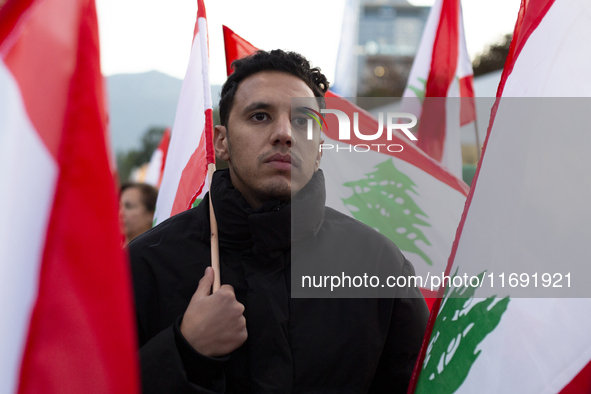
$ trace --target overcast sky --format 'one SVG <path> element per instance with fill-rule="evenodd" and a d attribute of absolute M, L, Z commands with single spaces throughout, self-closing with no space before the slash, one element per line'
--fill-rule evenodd
<path fill-rule="evenodd" d="M 292 2 L 280 0 L 205 0 L 209 27 L 211 84 L 222 84 L 226 77 L 222 30 L 222 23 L 259 48 L 268 50 L 278 48 L 300 52 L 325 72 L 331 82 L 333 79 L 345 0 L 300 0 Z M 188 61 L 196 15 L 196 0 L 96 0 L 98 10 L 102 61 L 102 70 L 105 75 L 142 72 L 156 70 L 178 78 L 184 77 Z M 519 8 L 520 0 L 462 0 L 467 45 L 472 59 L 488 44 L 499 40 L 502 35 L 512 32 Z M 418 5 L 432 5 L 432 0 L 411 1 Z"/>

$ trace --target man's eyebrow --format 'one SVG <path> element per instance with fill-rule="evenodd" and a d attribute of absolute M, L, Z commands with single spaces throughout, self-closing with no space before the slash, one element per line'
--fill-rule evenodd
<path fill-rule="evenodd" d="M 294 108 L 294 112 L 299 113 L 301 113 L 306 114 L 310 112 L 306 107 L 300 106 Z"/>
<path fill-rule="evenodd" d="M 243 113 L 247 113 L 255 110 L 264 109 L 268 109 L 273 107 L 271 103 L 262 102 L 258 101 L 260 102 L 254 102 L 244 108 Z"/>

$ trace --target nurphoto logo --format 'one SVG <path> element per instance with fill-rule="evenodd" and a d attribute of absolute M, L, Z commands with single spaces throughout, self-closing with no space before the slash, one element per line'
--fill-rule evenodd
<path fill-rule="evenodd" d="M 338 141 L 351 141 L 351 121 L 349 115 L 344 111 L 333 109 L 320 109 L 320 112 L 308 107 L 302 107 L 302 112 L 308 116 L 307 123 L 307 137 L 309 141 L 313 138 L 314 122 L 324 131 L 328 131 L 328 126 L 323 114 L 331 114 L 336 116 L 338 123 Z M 412 141 L 418 140 L 409 129 L 417 125 L 417 119 L 415 115 L 409 113 L 389 112 L 386 115 L 386 137 L 388 141 L 392 141 L 393 137 L 393 130 L 400 130 Z M 351 147 L 356 152 L 366 152 L 372 150 L 372 146 L 379 152 L 381 148 L 390 152 L 402 152 L 403 146 L 399 144 L 373 144 L 350 144 L 344 149 L 333 144 L 321 144 L 320 150 L 336 149 L 337 153 L 339 149 L 351 151 Z M 378 113 L 378 130 L 369 134 L 362 133 L 359 126 L 359 112 L 353 112 L 353 132 L 356 139 L 364 141 L 375 141 L 381 138 L 384 132 L 384 112 Z M 403 122 L 410 119 L 410 122 Z"/>

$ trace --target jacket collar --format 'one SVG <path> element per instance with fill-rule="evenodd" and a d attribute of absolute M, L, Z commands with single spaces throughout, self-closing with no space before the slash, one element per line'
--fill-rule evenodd
<path fill-rule="evenodd" d="M 276 200 L 267 201 L 259 208 L 255 210 L 249 205 L 242 195 L 231 183 L 229 169 L 215 171 L 210 191 L 218 226 L 218 236 L 220 248 L 245 249 L 253 248 L 253 254 L 263 261 L 275 259 L 279 254 L 290 249 L 292 240 L 298 240 L 317 233 L 323 223 L 326 194 L 323 174 L 321 170 L 316 171 L 312 178 L 297 195 L 293 197 L 291 202 L 283 203 Z M 197 209 L 209 211 L 209 204 L 205 201 Z M 199 216 L 209 218 L 208 212 L 201 212 Z M 209 232 L 204 232 L 203 235 L 209 243 Z M 210 226 L 204 226 L 208 231 Z"/>

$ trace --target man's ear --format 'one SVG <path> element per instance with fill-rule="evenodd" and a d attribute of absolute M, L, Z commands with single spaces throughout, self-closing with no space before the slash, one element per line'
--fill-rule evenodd
<path fill-rule="evenodd" d="M 225 161 L 229 161 L 230 156 L 228 146 L 227 131 L 226 127 L 221 125 L 216 125 L 214 131 L 214 146 L 217 157 Z"/>
<path fill-rule="evenodd" d="M 322 139 L 320 139 L 319 144 L 319 148 L 317 156 L 315 163 L 315 170 L 316 172 L 319 168 L 319 164 L 320 165 L 323 152 L 322 151 L 322 145 L 324 144 L 324 140 Z"/>

